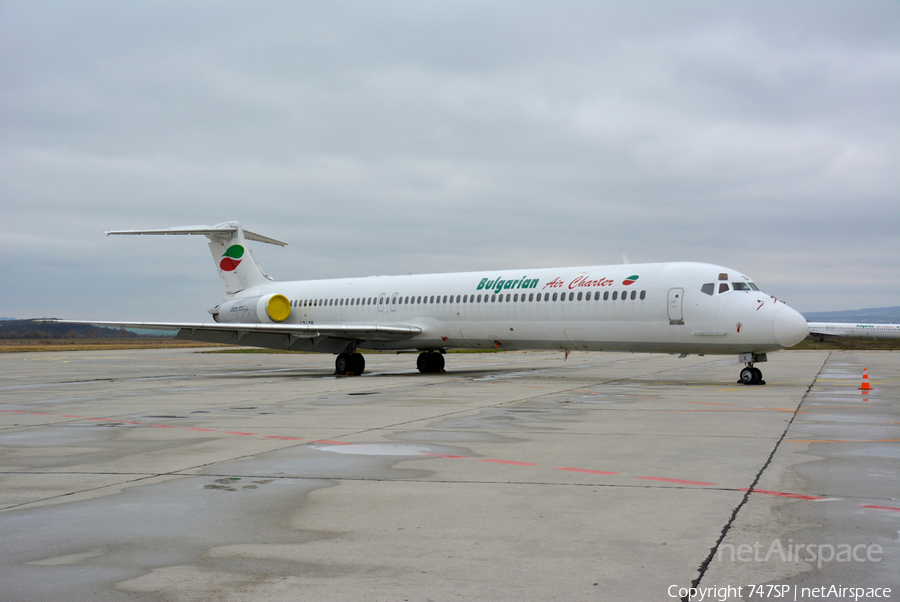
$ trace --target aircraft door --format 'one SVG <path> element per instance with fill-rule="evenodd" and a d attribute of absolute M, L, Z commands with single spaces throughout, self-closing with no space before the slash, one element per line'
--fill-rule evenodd
<path fill-rule="evenodd" d="M 383 312 L 385 308 L 386 293 L 381 293 L 379 296 L 377 304 L 377 309 L 379 312 Z"/>
<path fill-rule="evenodd" d="M 667 310 L 670 325 L 684 325 L 682 307 L 684 290 L 683 288 L 673 288 L 668 291 Z"/>
<path fill-rule="evenodd" d="M 397 310 L 398 300 L 399 294 L 397 293 L 393 293 L 392 295 L 390 304 L 390 308 L 392 312 Z"/>

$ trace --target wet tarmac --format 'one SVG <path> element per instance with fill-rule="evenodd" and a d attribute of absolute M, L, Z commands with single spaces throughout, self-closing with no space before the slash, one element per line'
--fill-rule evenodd
<path fill-rule="evenodd" d="M 203 353 L 193 350 L 0 354 L 0 601 L 373 600 L 679 600 L 693 587 L 706 591 L 704 600 L 825 599 L 811 588 L 836 586 L 871 589 L 872 599 L 900 599 L 900 354 L 893 352 L 786 352 L 769 355 L 763 387 L 735 385 L 740 366 L 731 358 L 614 354 L 513 353 L 447 355 L 447 373 L 423 376 L 414 370 L 415 356 L 370 354 L 361 377 L 334 377 L 331 356 Z M 867 368 L 872 391 L 859 391 L 863 368 Z M 886 597 L 874 598 L 885 586 L 894 590 Z"/>

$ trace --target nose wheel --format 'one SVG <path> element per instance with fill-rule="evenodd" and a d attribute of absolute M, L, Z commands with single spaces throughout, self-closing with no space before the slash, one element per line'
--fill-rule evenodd
<path fill-rule="evenodd" d="M 743 369 L 740 374 L 740 379 L 737 384 L 752 385 L 763 385 L 767 383 L 763 379 L 761 370 L 751 365 L 749 365 Z"/>

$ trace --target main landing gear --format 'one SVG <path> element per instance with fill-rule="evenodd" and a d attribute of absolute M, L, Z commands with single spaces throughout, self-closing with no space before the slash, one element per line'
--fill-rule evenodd
<path fill-rule="evenodd" d="M 740 373 L 738 384 L 751 385 L 762 385 L 767 384 L 763 379 L 761 370 L 753 366 L 755 362 L 765 362 L 767 358 L 765 354 L 755 354 L 747 353 L 739 355 L 739 361 L 746 363 L 747 365 Z"/>
<path fill-rule="evenodd" d="M 335 361 L 335 370 L 338 375 L 360 375 L 364 372 L 365 366 L 365 360 L 362 354 L 354 352 L 352 353 L 345 352 L 338 355 Z"/>
<path fill-rule="evenodd" d="M 445 364 L 443 355 L 441 353 L 433 352 L 424 352 L 419 354 L 417 361 L 417 367 L 420 373 L 434 373 L 441 372 L 444 368 Z"/>

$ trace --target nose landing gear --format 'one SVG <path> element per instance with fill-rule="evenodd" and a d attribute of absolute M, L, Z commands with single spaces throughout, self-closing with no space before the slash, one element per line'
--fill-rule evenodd
<path fill-rule="evenodd" d="M 741 371 L 740 376 L 739 384 L 752 385 L 762 385 L 766 384 L 762 377 L 762 373 L 759 369 L 752 366 L 748 366 Z"/>
<path fill-rule="evenodd" d="M 755 362 L 766 362 L 766 354 L 755 354 L 747 353 L 739 355 L 739 361 L 746 363 L 747 365 L 740 373 L 738 384 L 751 385 L 762 385 L 767 384 L 763 379 L 761 370 L 753 366 Z"/>

